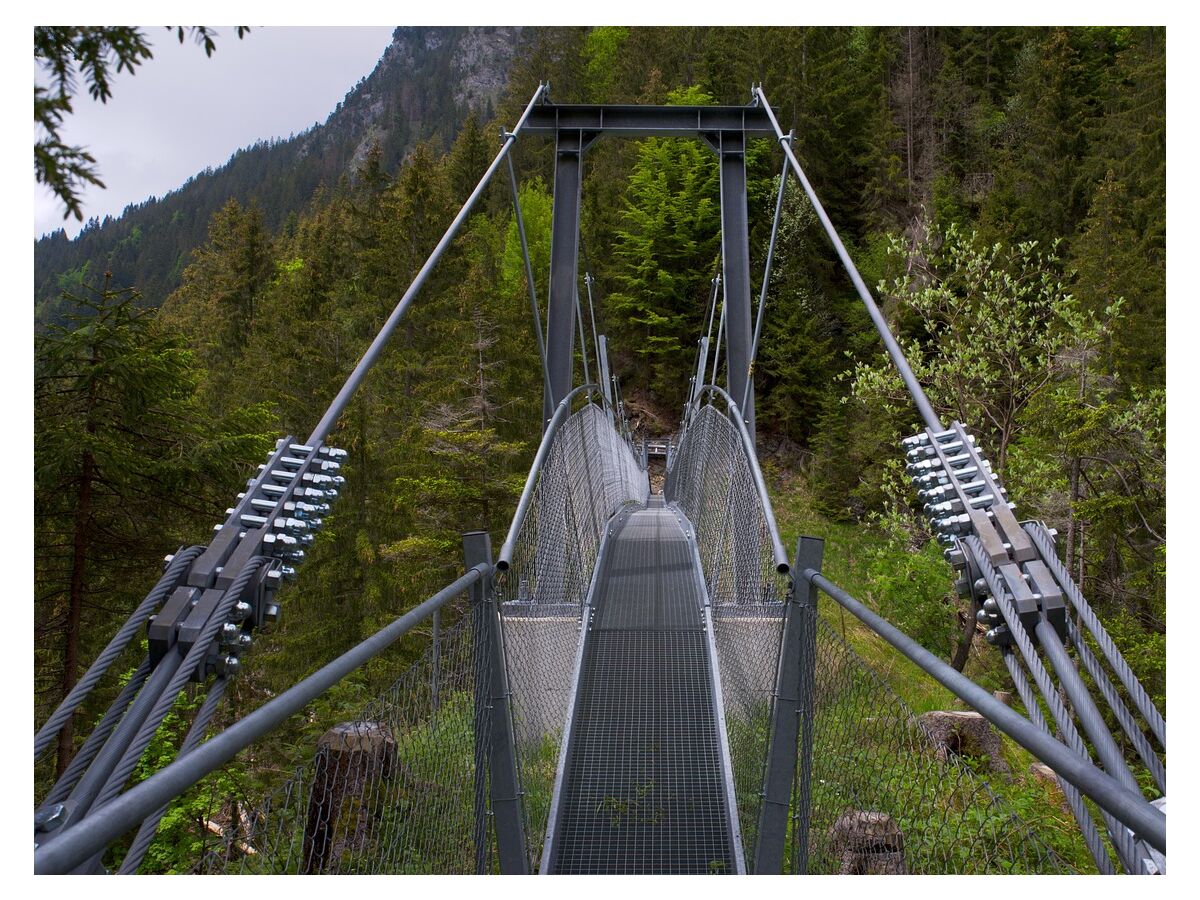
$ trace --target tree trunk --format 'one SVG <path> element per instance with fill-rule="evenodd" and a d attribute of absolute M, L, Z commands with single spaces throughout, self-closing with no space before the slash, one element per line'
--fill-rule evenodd
<path fill-rule="evenodd" d="M 964 669 L 969 657 L 977 625 L 976 620 L 969 610 L 965 612 L 960 610 L 959 615 L 961 629 L 950 664 L 952 668 L 961 673 Z"/>
<path fill-rule="evenodd" d="M 63 667 L 61 685 L 62 697 L 66 697 L 75 685 L 77 680 L 82 605 L 86 590 L 85 580 L 93 485 L 95 480 L 96 468 L 94 454 L 88 449 L 82 453 L 78 492 L 76 499 L 72 541 L 72 557 L 67 617 L 63 639 Z M 74 755 L 73 717 L 67 720 L 58 736 L 56 763 L 56 776 L 61 777 Z M 97 382 L 94 374 L 99 361 L 98 348 L 93 344 L 89 364 L 92 373 L 86 410 L 85 430 L 89 437 L 96 433 L 95 408 L 96 404 Z"/>

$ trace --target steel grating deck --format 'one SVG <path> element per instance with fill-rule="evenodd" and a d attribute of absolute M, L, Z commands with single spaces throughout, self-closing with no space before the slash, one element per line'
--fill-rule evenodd
<path fill-rule="evenodd" d="M 593 599 L 593 610 L 583 656 L 547 872 L 563 874 L 732 874 L 735 867 L 721 745 L 700 590 L 694 571 L 693 552 L 674 514 L 654 496 L 648 508 L 633 513 L 610 540 Z"/>

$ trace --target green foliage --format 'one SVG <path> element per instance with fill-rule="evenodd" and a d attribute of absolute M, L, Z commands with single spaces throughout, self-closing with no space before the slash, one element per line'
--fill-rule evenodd
<path fill-rule="evenodd" d="M 865 579 L 870 589 L 864 597 L 875 605 L 877 612 L 932 652 L 949 660 L 957 629 L 958 604 L 951 589 L 953 572 L 942 556 L 940 547 L 913 527 L 911 516 L 907 515 L 899 490 L 907 490 L 899 462 L 895 462 L 889 472 L 894 499 L 886 512 L 873 517 L 886 539 L 885 543 L 866 551 Z"/>
<path fill-rule="evenodd" d="M 246 786 L 236 769 L 224 769 L 207 776 L 172 802 L 161 819 L 157 834 L 138 869 L 138 874 L 186 874 L 192 871 L 205 851 L 214 841 L 207 827 L 215 808 L 227 798 L 244 795 Z M 172 762 L 196 712 L 206 698 L 202 692 L 192 696 L 182 695 L 164 719 L 134 770 L 132 783 L 138 783 Z M 103 861 L 110 872 L 120 868 L 128 846 L 121 844 L 110 848 Z"/>
<path fill-rule="evenodd" d="M 1060 262 L 1053 250 L 1044 253 L 1033 241 L 1010 247 L 997 243 L 985 248 L 974 234 L 966 236 L 951 224 L 943 234 L 932 233 L 923 243 L 911 249 L 895 238 L 889 251 L 905 259 L 904 274 L 880 288 L 902 305 L 900 315 L 915 317 L 921 338 L 908 340 L 905 354 L 935 407 L 948 417 L 971 424 L 986 436 L 985 446 L 994 454 L 997 473 L 1003 475 L 1010 445 L 1019 434 L 1028 409 L 1049 387 L 1069 374 L 1068 356 L 1100 345 L 1108 327 L 1089 312 L 1083 311 L 1065 286 Z M 874 398 L 893 418 L 906 409 L 908 400 L 897 373 L 887 362 L 856 365 L 853 392 L 858 399 Z M 1105 311 L 1109 321 L 1118 314 L 1119 301 Z"/>
<path fill-rule="evenodd" d="M 147 588 L 164 551 L 203 537 L 212 516 L 270 444 L 268 414 L 261 405 L 233 405 L 224 416 L 210 417 L 197 401 L 201 372 L 179 335 L 160 325 L 152 311 L 139 308 L 135 291 L 106 288 L 89 296 L 64 298 L 74 311 L 65 325 L 52 327 L 39 336 L 35 347 L 35 488 L 38 498 L 35 520 L 35 645 L 38 657 L 39 705 L 56 703 L 71 686 L 81 670 Z M 59 747 L 60 770 L 73 751 L 71 726 L 65 728 Z"/>
<path fill-rule="evenodd" d="M 637 160 L 627 186 L 622 222 L 615 235 L 613 252 L 617 266 L 613 279 L 618 288 L 606 298 L 626 353 L 634 353 L 644 371 L 643 382 L 664 405 L 676 406 L 682 399 L 692 355 L 690 351 L 702 327 L 709 294 L 712 266 L 719 252 L 719 183 L 717 165 L 711 153 L 698 143 L 651 138 L 639 144 Z M 706 103 L 712 99 L 695 89 L 671 95 L 676 103 Z"/>

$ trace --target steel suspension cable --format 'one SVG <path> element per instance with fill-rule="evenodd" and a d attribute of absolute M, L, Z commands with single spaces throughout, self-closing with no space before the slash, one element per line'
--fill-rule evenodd
<path fill-rule="evenodd" d="M 1161 746 L 1165 747 L 1165 721 L 1132 671 L 1054 550 L 1052 539 L 1040 524 L 1030 523 L 1025 526 L 1025 530 L 1038 548 L 1042 557 L 1084 624 L 1094 637 L 1101 651 Z"/>
<path fill-rule="evenodd" d="M 193 750 L 202 740 L 210 722 L 229 684 L 229 678 L 221 677 L 216 679 L 210 688 L 201 707 L 197 712 L 176 757 L 180 760 Z M 156 836 L 159 823 L 169 808 L 169 804 L 164 804 L 143 822 L 128 851 L 117 874 L 135 874 Z"/>
<path fill-rule="evenodd" d="M 588 356 L 587 347 L 584 330 L 580 295 L 576 288 L 575 295 L 576 315 L 580 345 L 580 355 L 582 362 L 584 383 L 591 384 L 591 379 L 588 364 Z"/>
<path fill-rule="evenodd" d="M 1093 818 L 1083 801 L 1082 795 L 1076 787 L 1056 774 L 1056 778 L 1082 834 L 1086 846 L 1100 874 L 1110 875 L 1115 873 L 1109 854 Z M 1018 656 L 1009 648 L 1002 648 L 1002 657 L 1018 695 L 1030 719 L 1039 729 L 1047 734 L 1053 734 L 1046 722 L 1036 696 Z"/>
<path fill-rule="evenodd" d="M 307 440 L 310 445 L 323 441 L 349 403 L 357 389 L 380 355 L 391 335 L 476 204 L 499 167 L 510 151 L 529 116 L 546 91 L 547 85 L 541 84 L 534 94 L 511 133 L 506 131 L 501 148 L 421 268 Z"/>
<path fill-rule="evenodd" d="M 99 722 L 85 741 L 51 791 L 43 805 L 58 803 L 66 800 L 78 781 L 88 768 L 124 715 L 127 709 L 151 672 L 150 658 L 147 654 Z"/>
<path fill-rule="evenodd" d="M 1062 699 L 1059 695 L 1004 587 L 999 574 L 991 565 L 981 542 L 973 535 L 968 535 L 964 541 L 974 554 L 990 593 L 1000 609 L 1023 659 L 1048 708 L 1065 745 L 1082 758 L 1091 760 L 1086 747 Z M 1126 871 L 1136 871 L 1137 853 L 1134 843 L 1116 818 L 1106 811 L 1105 816 L 1110 839 Z M 1109 775 L 1120 782 L 1125 789 L 1137 791 L 1136 782 L 1131 786 L 1126 782 L 1132 779 L 1122 766 L 1115 766 L 1116 772 L 1106 766 Z"/>
<path fill-rule="evenodd" d="M 204 661 L 217 634 L 229 618 L 234 606 L 262 567 L 272 564 L 273 559 L 269 557 L 252 557 L 239 572 L 188 651 L 171 679 L 99 793 L 92 806 L 99 807 L 115 797 L 122 789 L 162 722 L 174 707 L 181 692 Z M 177 647 L 175 652 L 181 654 L 182 650 Z"/>
<path fill-rule="evenodd" d="M 364 641 L 199 746 L 182 759 L 177 759 L 74 826 L 68 825 L 58 836 L 35 849 L 35 872 L 39 874 L 65 873 L 96 853 L 160 807 L 236 756 L 240 751 L 282 723 L 351 672 L 365 664 L 442 606 L 492 571 L 490 565 L 480 564 Z"/>
<path fill-rule="evenodd" d="M 1165 767 L 1136 723 L 1130 711 L 1119 695 L 1116 688 L 1102 668 L 1073 621 L 1069 617 L 1066 622 L 1067 634 L 1083 667 L 1095 684 L 1153 778 L 1158 789 L 1166 793 L 1166 782 Z"/>
<path fill-rule="evenodd" d="M 869 291 L 799 163 L 779 124 L 761 87 L 755 87 L 755 95 L 765 111 L 780 145 L 796 176 L 800 182 L 869 315 L 925 424 L 933 431 L 940 432 L 943 428 L 924 391 L 882 314 Z"/>
<path fill-rule="evenodd" d="M 542 368 L 544 386 L 548 392 L 550 388 L 545 342 L 541 323 L 540 308 L 537 300 L 535 283 L 519 197 L 518 185 L 511 155 L 506 157 L 508 167 L 515 217 L 521 248 L 531 306 L 533 321 Z"/>
<path fill-rule="evenodd" d="M 47 749 L 64 726 L 116 659 L 127 647 L 151 613 L 165 600 L 186 572 L 191 562 L 204 551 L 204 547 L 194 546 L 182 551 L 175 556 L 158 582 L 129 617 L 89 668 L 35 735 L 34 744 L 35 759 Z"/>

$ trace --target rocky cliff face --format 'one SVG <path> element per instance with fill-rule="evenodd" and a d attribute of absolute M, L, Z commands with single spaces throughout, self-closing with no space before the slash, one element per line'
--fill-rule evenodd
<path fill-rule="evenodd" d="M 433 139 L 448 146 L 471 110 L 489 119 L 503 90 L 522 35 L 518 27 L 421 27 L 398 27 L 375 69 L 353 87 L 324 123 L 287 141 L 261 142 L 237 153 L 222 167 L 200 173 L 174 192 L 127 208 L 121 216 L 91 223 L 72 241 L 59 232 L 35 242 L 35 298 L 41 320 L 52 319 L 63 284 L 94 281 L 93 274 L 112 271 L 115 286 L 136 285 L 150 303 L 157 305 L 175 286 L 195 247 L 203 242 L 211 215 L 232 197 L 243 203 L 258 202 L 270 227 L 277 227 L 306 203 L 320 183 L 331 184 L 353 171 L 373 143 L 379 142 L 385 167 L 394 168 L 419 140 Z"/>
<path fill-rule="evenodd" d="M 398 27 L 375 70 L 350 91 L 323 128 L 313 131 L 301 142 L 302 152 L 319 152 L 320 147 L 350 139 L 354 147 L 351 164 L 360 161 L 375 140 L 383 146 L 385 163 L 394 166 L 415 140 L 436 137 L 449 142 L 470 110 L 487 119 L 507 84 L 508 71 L 521 35 L 521 27 Z"/>

